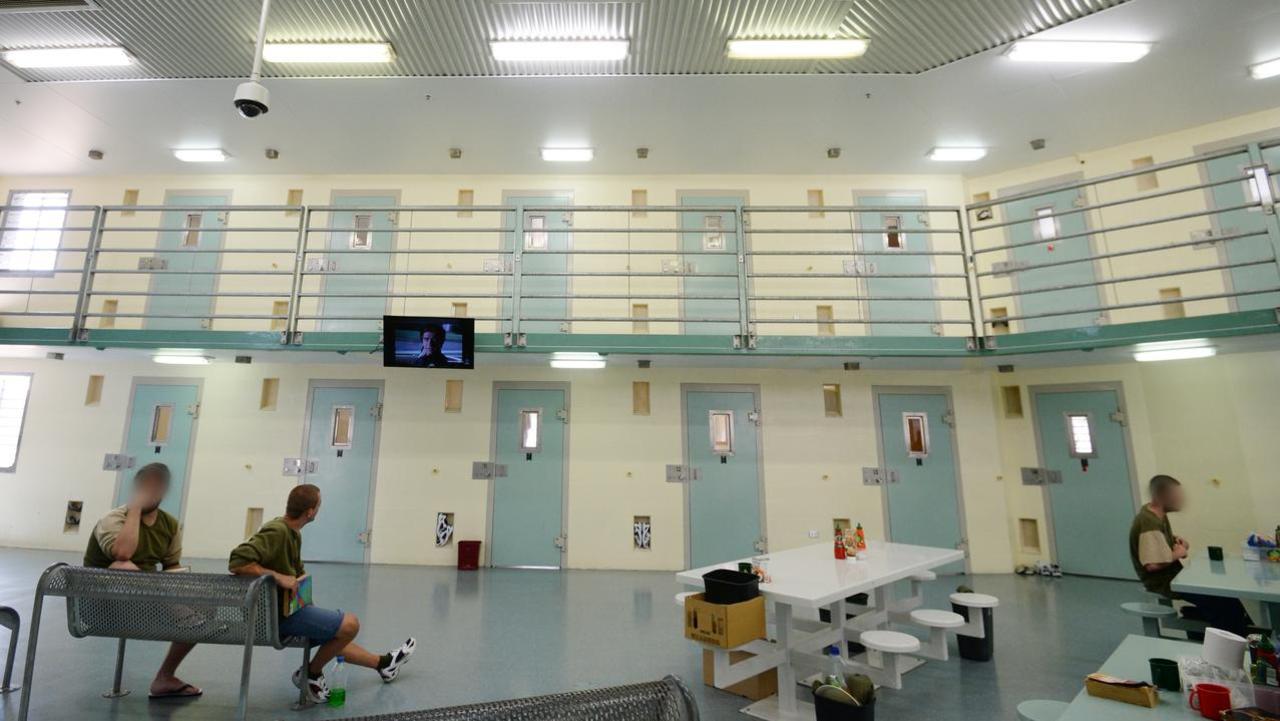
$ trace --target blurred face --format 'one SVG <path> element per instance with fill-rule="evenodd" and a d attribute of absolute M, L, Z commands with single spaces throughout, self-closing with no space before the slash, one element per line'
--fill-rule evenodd
<path fill-rule="evenodd" d="M 1182 486 L 1172 486 L 1163 492 L 1162 504 L 1166 511 L 1177 512 L 1183 509 L 1185 502 L 1184 492 Z"/>
<path fill-rule="evenodd" d="M 149 512 L 156 510 L 160 505 L 168 489 L 168 482 L 160 475 L 153 472 L 139 477 L 135 480 L 135 490 L 145 499 L 143 510 Z"/>
<path fill-rule="evenodd" d="M 431 330 L 423 331 L 422 340 L 422 344 L 423 350 L 430 354 L 437 353 L 442 347 L 445 339 L 443 333 L 437 333 Z"/>

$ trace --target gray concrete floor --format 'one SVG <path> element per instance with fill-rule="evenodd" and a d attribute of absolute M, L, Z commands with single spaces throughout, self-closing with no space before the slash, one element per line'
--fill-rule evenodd
<path fill-rule="evenodd" d="M 736 721 L 747 701 L 700 684 L 700 653 L 682 637 L 681 615 L 671 598 L 679 589 L 671 573 L 600 571 L 457 571 L 440 567 L 366 566 L 312 565 L 318 602 L 357 613 L 362 618 L 361 642 L 375 650 L 391 649 L 411 634 L 419 640 L 419 651 L 395 684 L 385 685 L 372 673 L 354 668 L 345 709 L 316 708 L 295 714 L 288 709 L 296 694 L 288 678 L 300 661 L 300 653 L 260 649 L 255 655 L 250 714 L 253 719 L 323 719 L 426 708 L 650 680 L 674 673 L 690 684 L 705 719 Z M 998 575 L 963 579 L 977 590 L 1002 598 L 996 613 L 996 654 L 993 663 L 931 662 L 907 675 L 902 691 L 882 691 L 877 718 L 946 721 L 1014 719 L 1016 703 L 1029 698 L 1072 699 L 1086 674 L 1095 670 L 1126 634 L 1140 632 L 1138 621 L 1121 613 L 1118 604 L 1141 595 L 1136 583 L 1083 578 L 1045 579 Z M 110 685 L 115 641 L 107 639 L 73 640 L 67 634 L 62 600 L 54 599 L 46 606 L 32 705 L 32 720 L 127 719 L 223 720 L 234 716 L 241 652 L 231 647 L 198 647 L 187 660 L 179 675 L 206 690 L 204 698 L 189 702 L 148 702 L 145 691 L 165 648 L 163 644 L 137 642 L 130 645 L 124 684 L 134 692 L 123 699 L 105 700 L 98 695 Z M 79 562 L 72 554 L 0 548 L 0 604 L 15 607 L 27 621 L 39 571 L 55 561 Z M 945 596 L 962 578 L 943 578 L 931 585 L 926 606 L 946 608 Z M 0 696 L 0 720 L 17 718 L 18 693 Z M 221 561 L 191 561 L 195 571 L 224 570 Z M 24 627 L 18 663 L 20 668 L 27 636 Z M 0 645 L 9 640 L 0 629 Z"/>

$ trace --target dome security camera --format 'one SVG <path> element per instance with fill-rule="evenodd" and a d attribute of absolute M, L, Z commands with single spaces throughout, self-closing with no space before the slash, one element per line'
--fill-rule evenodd
<path fill-rule="evenodd" d="M 238 112 L 244 117 L 250 119 L 258 117 L 267 113 L 269 109 L 269 92 L 267 88 L 257 81 L 250 81 L 241 84 L 237 87 L 234 98 L 234 104 Z"/>

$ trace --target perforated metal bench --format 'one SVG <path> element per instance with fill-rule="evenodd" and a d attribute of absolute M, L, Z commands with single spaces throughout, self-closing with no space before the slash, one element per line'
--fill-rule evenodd
<path fill-rule="evenodd" d="M 113 697 L 128 694 L 121 687 L 126 639 L 243 646 L 243 655 L 237 719 L 245 720 L 253 647 L 302 648 L 304 664 L 310 659 L 310 645 L 304 638 L 280 638 L 278 624 L 280 603 L 275 583 L 268 577 L 250 578 L 226 574 L 148 573 L 87 568 L 58 563 L 45 570 L 38 582 L 33 605 L 18 721 L 26 721 L 33 684 L 37 646 L 43 604 L 47 595 L 66 598 L 67 630 L 74 638 L 103 637 L 119 639 L 113 687 L 104 696 Z"/>
<path fill-rule="evenodd" d="M 668 676 L 660 681 L 463 706 L 353 718 L 346 721 L 696 721 L 699 717 L 696 704 L 688 690 L 677 677 Z"/>

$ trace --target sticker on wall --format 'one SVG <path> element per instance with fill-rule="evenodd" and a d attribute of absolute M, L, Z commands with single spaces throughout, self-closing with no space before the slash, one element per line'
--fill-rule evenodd
<path fill-rule="evenodd" d="M 635 516 L 633 522 L 633 536 L 635 548 L 641 550 L 649 550 L 651 547 L 651 521 L 649 516 Z"/>
<path fill-rule="evenodd" d="M 453 514 L 441 512 L 437 514 L 437 521 L 435 535 L 435 546 L 440 547 L 448 545 L 451 540 L 454 533 L 454 525 Z"/>

